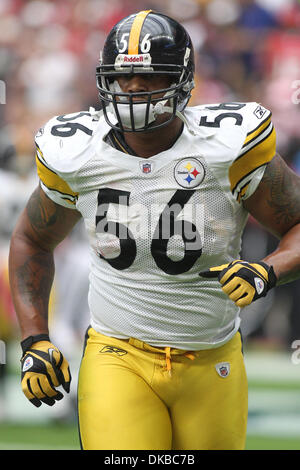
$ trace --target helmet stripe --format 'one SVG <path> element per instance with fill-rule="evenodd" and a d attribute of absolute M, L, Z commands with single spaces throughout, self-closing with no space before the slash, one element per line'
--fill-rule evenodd
<path fill-rule="evenodd" d="M 147 10 L 143 11 L 140 11 L 136 16 L 133 22 L 130 33 L 128 47 L 128 54 L 131 54 L 135 55 L 139 53 L 138 51 L 139 41 L 141 30 L 144 22 L 147 16 L 152 10 Z"/>

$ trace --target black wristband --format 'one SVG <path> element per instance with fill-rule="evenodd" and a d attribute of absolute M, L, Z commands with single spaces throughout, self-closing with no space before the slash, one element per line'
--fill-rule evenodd
<path fill-rule="evenodd" d="M 276 276 L 274 271 L 273 266 L 270 266 L 270 269 L 268 275 L 269 273 L 269 284 L 270 288 L 272 288 L 276 286 L 277 280 L 277 276 Z"/>
<path fill-rule="evenodd" d="M 49 335 L 47 334 L 37 334 L 39 335 L 30 336 L 25 339 L 21 342 L 21 346 L 23 354 L 30 349 L 33 343 L 40 341 L 47 340 L 45 341 L 50 341 Z"/>
<path fill-rule="evenodd" d="M 260 261 L 260 264 L 265 268 L 268 273 L 268 279 L 269 289 L 270 289 L 276 286 L 277 280 L 277 276 L 276 276 L 274 271 L 273 266 L 269 265 L 266 263 L 262 261 Z"/>

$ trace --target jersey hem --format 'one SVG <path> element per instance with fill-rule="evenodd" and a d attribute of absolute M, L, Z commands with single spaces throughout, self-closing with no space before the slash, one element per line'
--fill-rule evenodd
<path fill-rule="evenodd" d="M 170 341 L 163 342 L 159 340 L 157 341 L 153 340 L 153 341 L 146 340 L 142 337 L 137 338 L 133 338 L 144 342 L 154 347 L 161 348 L 170 347 L 175 349 L 179 349 L 187 351 L 196 351 L 214 349 L 222 346 L 232 339 L 239 329 L 241 321 L 240 317 L 237 317 L 235 321 L 234 328 L 222 339 L 218 341 L 204 342 L 196 342 L 191 343 L 187 342 L 181 342 L 181 343 Z M 131 338 L 130 336 L 122 335 L 119 333 L 105 331 L 97 324 L 91 319 L 90 326 L 98 333 L 108 337 L 114 337 L 112 338 L 127 340 Z"/>

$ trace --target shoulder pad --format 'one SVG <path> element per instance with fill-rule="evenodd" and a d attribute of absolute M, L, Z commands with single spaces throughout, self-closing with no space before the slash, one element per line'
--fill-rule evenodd
<path fill-rule="evenodd" d="M 241 141 L 242 146 L 248 135 L 252 134 L 269 121 L 271 117 L 271 112 L 258 103 L 254 102 L 243 103 L 239 102 L 227 102 L 229 103 L 209 104 L 195 107 L 197 118 L 199 128 L 203 131 L 213 133 L 226 128 L 226 134 L 223 133 L 223 138 L 230 141 L 234 138 Z"/>
<path fill-rule="evenodd" d="M 229 178 L 232 192 L 238 201 L 245 199 L 254 193 L 263 175 L 264 170 L 266 166 L 272 159 L 276 152 L 276 133 L 271 118 L 271 112 L 256 102 L 247 103 L 241 111 L 243 119 L 244 140 L 236 157 L 229 168 Z"/>
<path fill-rule="evenodd" d="M 199 114 L 199 126 L 213 129 L 217 129 L 224 126 L 229 128 L 233 125 L 249 131 L 259 125 L 266 118 L 270 117 L 271 112 L 256 102 L 243 103 L 239 102 L 228 102 L 226 103 L 208 104 L 195 107 Z"/>
<path fill-rule="evenodd" d="M 272 112 L 260 104 L 256 102 L 250 102 L 245 104 L 245 105 L 240 111 L 243 117 L 243 127 L 248 135 L 253 132 L 257 129 L 261 127 L 261 125 L 271 118 Z"/>
<path fill-rule="evenodd" d="M 240 147 L 242 145 L 245 138 L 245 133 L 244 124 L 245 118 L 242 112 L 247 105 L 245 103 L 231 102 L 229 103 L 221 103 L 200 105 L 193 108 L 193 119 L 195 131 L 203 138 L 209 138 L 216 135 L 219 142 L 226 146 L 234 154 Z"/>
<path fill-rule="evenodd" d="M 83 111 L 66 115 L 56 116 L 49 120 L 37 133 L 35 137 L 35 141 L 39 155 L 42 157 L 47 166 L 55 171 L 66 173 L 70 173 L 79 169 L 92 155 L 93 145 L 99 122 L 100 117 L 102 112 L 97 112 L 92 108 L 88 111 Z"/>

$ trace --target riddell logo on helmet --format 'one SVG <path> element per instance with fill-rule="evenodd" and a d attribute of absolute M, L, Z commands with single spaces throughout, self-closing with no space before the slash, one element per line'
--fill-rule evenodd
<path fill-rule="evenodd" d="M 131 56 L 124 56 L 124 63 L 128 62 L 131 63 L 143 62 L 144 60 L 144 56 L 142 55 L 133 55 Z"/>
<path fill-rule="evenodd" d="M 116 58 L 115 63 L 115 67 L 116 69 L 120 68 L 125 65 L 136 64 L 140 64 L 144 67 L 148 67 L 151 63 L 151 58 L 150 54 L 138 54 L 134 55 L 124 54 L 119 54 Z"/>

